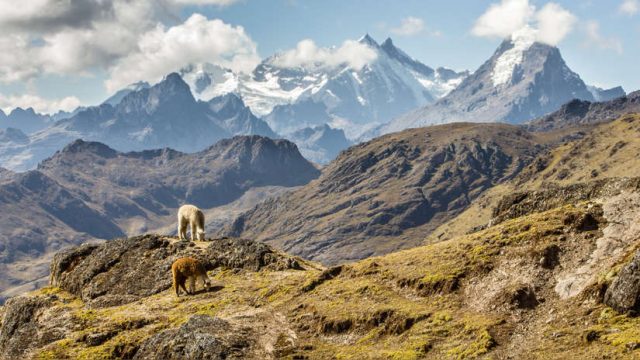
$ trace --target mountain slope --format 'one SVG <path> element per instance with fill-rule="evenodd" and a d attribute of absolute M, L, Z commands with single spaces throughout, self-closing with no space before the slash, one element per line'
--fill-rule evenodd
<path fill-rule="evenodd" d="M 429 233 L 439 225 L 465 209 L 477 197 L 491 187 L 514 176 L 531 161 L 540 148 L 535 137 L 517 127 L 506 125 L 465 123 L 411 130 L 389 135 L 349 148 L 324 169 L 320 178 L 297 190 L 280 197 L 268 200 L 238 218 L 229 231 L 230 235 L 257 239 L 298 255 L 327 263 L 333 263 L 363 258 L 417 245 Z"/>
<path fill-rule="evenodd" d="M 365 45 L 376 54 L 376 59 L 357 70 L 342 65 L 328 72 L 322 69 L 317 71 L 310 70 L 281 68 L 278 64 L 278 55 L 268 59 L 254 71 L 254 80 L 287 78 L 280 83 L 283 88 L 304 89 L 292 104 L 296 109 L 295 113 L 300 113 L 298 103 L 305 98 L 317 104 L 324 104 L 328 118 L 322 122 L 329 122 L 338 119 L 344 120 L 332 122 L 333 126 L 342 128 L 350 138 L 357 138 L 362 132 L 412 109 L 430 103 L 450 90 L 465 77 L 467 73 L 457 73 L 449 71 L 449 78 L 440 75 L 448 70 L 434 70 L 410 57 L 396 47 L 389 38 L 381 45 L 367 35 L 358 41 Z M 272 127 L 283 132 L 289 132 L 310 125 L 321 125 L 308 123 L 307 118 L 297 119 L 288 117 L 285 111 L 280 108 L 278 113 L 273 113 L 266 117 Z M 301 125 L 290 127 L 297 121 L 303 121 Z M 325 113 L 319 113 L 316 117 L 321 119 Z M 315 105 L 316 110 L 322 110 Z"/>
<path fill-rule="evenodd" d="M 347 139 L 343 131 L 339 129 L 334 129 L 325 124 L 314 127 L 301 129 L 285 136 L 298 145 L 302 154 L 309 160 L 322 164 L 327 163 L 334 159 L 342 151 L 354 144 Z"/>
<path fill-rule="evenodd" d="M 4 112 L 0 113 L 0 129 L 13 128 L 28 134 L 45 128 L 51 120 L 49 116 L 36 113 L 33 108 L 29 108 L 25 109 L 18 107 L 14 109 L 6 116 Z"/>
<path fill-rule="evenodd" d="M 567 66 L 557 48 L 535 42 L 528 30 L 513 35 L 511 39 L 504 41 L 490 59 L 445 97 L 430 105 L 401 116 L 382 128 L 382 133 L 397 131 L 407 128 L 458 121 L 519 123 L 536 118 L 558 109 L 564 104 L 573 99 L 595 101 L 594 97 L 580 77 Z"/>
<path fill-rule="evenodd" d="M 540 136 L 551 137 L 550 143 L 555 145 L 548 146 L 536 159 L 511 181 L 499 185 L 491 189 L 477 199 L 474 204 L 458 216 L 439 227 L 426 239 L 427 243 L 439 241 L 461 235 L 488 224 L 493 216 L 491 209 L 498 206 L 498 201 L 507 195 L 522 191 L 540 191 L 562 187 L 568 187 L 573 184 L 617 177 L 640 177 L 640 122 L 640 117 L 636 114 L 627 114 L 611 122 L 591 126 L 575 127 L 570 131 L 570 136 L 563 136 L 566 132 L 562 130 L 537 134 Z"/>
<path fill-rule="evenodd" d="M 622 314 L 611 308 L 636 301 L 637 292 L 626 291 L 619 285 L 638 275 L 636 254 L 640 230 L 632 219 L 640 214 L 640 182 L 636 179 L 625 186 L 626 195 L 609 193 L 603 197 L 570 203 L 545 211 L 538 211 L 511 219 L 479 232 L 434 244 L 327 269 L 276 251 L 262 244 L 236 239 L 213 239 L 189 247 L 173 238 L 150 235 L 116 241 L 97 246 L 85 246 L 59 253 L 52 264 L 52 287 L 10 300 L 1 310 L 0 355 L 6 357 L 66 358 L 70 356 L 92 358 L 172 358 L 193 359 L 216 356 L 230 358 L 307 358 L 311 359 L 376 357 L 410 359 L 477 358 L 601 358 L 634 359 L 638 356 L 639 321 L 632 313 Z M 180 256 L 195 256 L 202 260 L 214 281 L 214 288 L 175 300 L 168 265 Z M 604 246 L 615 251 L 602 251 Z"/>

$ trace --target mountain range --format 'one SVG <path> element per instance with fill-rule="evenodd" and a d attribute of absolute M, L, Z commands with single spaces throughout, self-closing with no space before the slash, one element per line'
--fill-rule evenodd
<path fill-rule="evenodd" d="M 380 137 L 368 142 L 354 146 L 343 152 L 325 168 L 319 178 L 305 186 L 276 198 L 269 199 L 237 218 L 223 235 L 251 238 L 264 242 L 305 258 L 332 264 L 375 256 L 420 244 L 424 238 L 442 224 L 466 209 L 477 197 L 490 188 L 515 176 L 542 150 L 542 141 L 532 134 L 515 126 L 496 124 L 455 123 L 449 125 L 408 130 Z"/>
<path fill-rule="evenodd" d="M 197 101 L 192 95 L 189 87 L 177 73 L 171 73 L 157 84 L 149 87 L 141 86 L 137 89 L 129 89 L 119 102 L 113 105 L 114 98 L 98 106 L 86 108 L 67 118 L 56 121 L 45 128 L 31 134 L 28 141 L 1 144 L 0 160 L 5 166 L 17 170 L 31 169 L 39 162 L 75 139 L 80 138 L 86 140 L 103 142 L 121 151 L 128 151 L 167 147 L 187 152 L 194 152 L 202 150 L 219 140 L 237 135 L 261 135 L 278 138 L 265 122 L 254 116 L 237 96 L 230 94 L 213 99 L 208 102 Z"/>
<path fill-rule="evenodd" d="M 568 128 L 533 134 L 517 126 L 501 124 L 445 124 L 391 134 L 342 152 L 317 180 L 289 193 L 298 203 L 281 196 L 278 204 L 259 205 L 241 219 L 252 220 L 272 233 L 284 225 L 284 237 L 309 221 L 311 236 L 291 250 L 321 249 L 318 237 L 325 241 L 324 251 L 347 257 L 350 249 L 381 250 L 375 236 L 428 220 L 432 209 L 448 218 L 426 239 L 423 232 L 400 231 L 386 240 L 392 245 L 411 240 L 413 248 L 329 267 L 288 254 L 259 241 L 230 237 L 209 237 L 207 241 L 185 242 L 169 235 L 149 234 L 64 249 L 53 256 L 49 286 L 8 300 L 0 309 L 0 359 L 30 358 L 181 359 L 223 358 L 238 359 L 305 358 L 313 359 L 374 357 L 408 359 L 478 358 L 569 359 L 636 359 L 640 351 L 640 283 L 640 224 L 640 174 L 637 155 L 640 150 L 640 114 L 625 114 L 612 121 L 575 127 L 583 135 L 566 137 Z M 213 282 L 213 286 L 176 298 L 169 270 L 176 258 L 197 257 Z M 317 207 L 312 193 L 301 199 L 300 191 L 312 188 L 326 201 L 326 212 L 312 212 L 329 226 L 302 212 Z M 87 148 L 101 148 L 100 154 L 109 155 L 108 148 L 95 144 L 74 143 L 83 154 Z M 346 237 L 332 243 L 325 235 L 340 237 L 343 231 L 353 232 L 354 240 Z M 430 185 L 415 197 L 416 182 Z M 445 227 L 460 234 L 450 236 L 440 233 Z M 371 239 L 361 237 L 357 232 L 372 230 Z"/>
<path fill-rule="evenodd" d="M 609 100 L 626 95 L 620 87 L 607 90 L 587 86 L 580 76 L 571 70 L 563 59 L 558 48 L 535 41 L 533 33 L 525 29 L 503 42 L 489 59 L 452 91 L 435 103 L 412 111 L 395 119 L 379 129 L 379 133 L 387 133 L 408 128 L 462 121 L 483 122 L 502 122 L 519 124 L 557 110 L 564 104 L 574 99 L 593 102 Z"/>
<path fill-rule="evenodd" d="M 119 91 L 99 105 L 51 116 L 38 114 L 32 109 L 16 109 L 8 115 L 0 114 L 0 164 L 13 170 L 28 170 L 76 138 L 102 142 L 121 151 L 140 150 L 167 146 L 185 152 L 200 151 L 220 139 L 238 135 L 259 135 L 292 140 L 298 145 L 303 155 L 317 163 L 326 164 L 349 145 L 386 133 L 414 127 L 457 121 L 522 123 L 554 111 L 573 99 L 591 102 L 604 101 L 626 95 L 620 87 L 606 90 L 587 85 L 567 66 L 557 48 L 535 42 L 525 32 L 504 41 L 490 59 L 472 74 L 441 68 L 434 69 L 412 58 L 394 45 L 390 38 L 379 44 L 367 34 L 356 43 L 372 52 L 374 59 L 357 70 L 346 64 L 288 66 L 283 60 L 287 54 L 279 53 L 267 58 L 250 74 L 240 74 L 213 64 L 193 64 L 167 76 L 157 84 L 137 82 Z"/>
<path fill-rule="evenodd" d="M 283 64 L 284 54 L 276 54 L 267 58 L 249 75 L 234 74 L 230 71 L 211 64 L 193 65 L 182 70 L 181 74 L 193 89 L 195 96 L 206 100 L 230 91 L 238 93 L 255 114 L 263 117 L 276 132 L 285 135 L 305 127 L 321 125 L 327 123 L 344 130 L 350 139 L 356 139 L 364 131 L 415 108 L 432 102 L 452 90 L 467 76 L 468 72 L 457 72 L 444 68 L 434 69 L 412 58 L 394 45 L 390 38 L 379 44 L 367 34 L 357 41 L 368 48 L 375 59 L 356 70 L 348 64 L 307 66 L 294 66 Z"/>

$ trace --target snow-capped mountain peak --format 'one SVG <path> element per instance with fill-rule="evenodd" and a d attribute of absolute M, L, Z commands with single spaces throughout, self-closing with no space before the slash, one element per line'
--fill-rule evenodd
<path fill-rule="evenodd" d="M 529 28 L 517 33 L 502 43 L 491 57 L 449 94 L 435 103 L 413 111 L 397 118 L 381 128 L 377 134 L 397 131 L 407 128 L 461 121 L 480 122 L 502 122 L 519 123 L 536 118 L 556 110 L 566 103 L 574 99 L 594 101 L 593 91 L 603 98 L 620 96 L 622 89 L 612 89 L 607 91 L 600 89 L 589 89 L 580 76 L 571 70 L 565 62 L 558 48 L 535 41 L 535 32 Z"/>
<path fill-rule="evenodd" d="M 303 66 L 290 61 L 283 61 L 289 52 L 279 53 L 265 59 L 250 75 L 238 74 L 213 64 L 194 64 L 180 70 L 180 75 L 189 85 L 194 96 L 203 101 L 228 93 L 236 93 L 256 115 L 265 117 L 273 129 L 281 133 L 287 133 L 306 127 L 328 123 L 345 125 L 344 131 L 351 136 L 358 136 L 356 129 L 370 128 L 414 108 L 428 104 L 455 88 L 468 74 L 442 68 L 434 69 L 413 58 L 395 46 L 392 40 L 387 38 L 382 45 L 366 33 L 357 41 L 374 53 L 363 67 L 353 67 L 348 62 L 330 61 L 331 66 Z M 313 51 L 325 57 L 336 52 L 339 48 L 314 48 L 314 44 L 299 44 L 299 51 L 309 45 Z"/>
<path fill-rule="evenodd" d="M 493 86 L 499 86 L 510 82 L 516 66 L 522 63 L 525 51 L 529 49 L 535 42 L 536 38 L 536 30 L 529 27 L 526 27 L 512 34 L 510 41 L 512 47 L 504 52 L 496 59 L 492 74 Z"/>
<path fill-rule="evenodd" d="M 375 49 L 375 48 L 379 48 L 381 46 L 367 33 L 364 35 L 359 39 L 358 40 L 359 43 L 366 45 Z"/>
<path fill-rule="evenodd" d="M 228 69 L 209 63 L 191 64 L 181 69 L 179 73 L 190 88 L 194 97 L 200 100 L 207 101 L 218 96 L 237 91 L 239 84 L 239 75 Z"/>

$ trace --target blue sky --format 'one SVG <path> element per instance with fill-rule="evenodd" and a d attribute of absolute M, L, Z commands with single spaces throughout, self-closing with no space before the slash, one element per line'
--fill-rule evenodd
<path fill-rule="evenodd" d="M 450 0 L 446 1 L 390 0 L 307 0 L 141 0 L 138 8 L 118 14 L 118 0 L 113 0 L 115 9 L 86 9 L 86 13 L 70 13 L 70 9 L 54 9 L 52 19 L 33 15 L 43 8 L 7 11 L 6 7 L 15 7 L 15 1 L 0 0 L 0 30 L 6 29 L 0 41 L 5 57 L 0 56 L 0 107 L 23 106 L 31 101 L 42 109 L 52 110 L 59 107 L 71 107 L 78 103 L 89 105 L 99 103 L 107 97 L 110 91 L 126 82 L 135 82 L 139 70 L 150 78 L 157 77 L 165 70 L 179 65 L 183 57 L 170 46 L 150 57 L 138 48 L 177 41 L 204 26 L 214 29 L 204 41 L 211 41 L 220 47 L 212 57 L 230 66 L 253 63 L 258 59 L 293 48 L 303 39 L 311 39 L 320 47 L 338 46 L 348 39 L 357 39 L 367 32 L 380 42 L 389 36 L 405 52 L 432 67 L 443 66 L 459 70 L 474 70 L 491 55 L 501 41 L 500 36 L 480 37 L 472 31 L 478 19 L 491 7 L 524 0 Z M 588 83 L 605 87 L 621 85 L 628 91 L 640 89 L 640 76 L 636 68 L 640 54 L 640 5 L 635 0 L 609 0 L 605 1 L 558 1 L 554 2 L 572 15 L 571 28 L 558 44 L 567 64 Z M 206 51 L 195 46 L 184 53 L 184 61 L 206 57 Z M 530 0 L 528 5 L 539 10 L 550 2 Z M 195 13 L 205 16 L 190 26 L 184 25 Z M 26 45 L 14 49 L 15 38 L 26 39 Z M 177 25 L 181 30 L 176 36 L 170 29 Z M 154 73 L 143 66 L 148 62 L 154 68 Z M 103 16 L 108 11 L 115 11 L 115 16 Z M 228 43 L 218 44 L 217 39 L 228 39 Z M 47 0 L 35 0 L 47 6 Z M 158 9 L 158 3 L 167 3 Z M 140 20 L 130 17 L 140 15 Z M 8 58 L 6 54 L 18 54 Z"/>

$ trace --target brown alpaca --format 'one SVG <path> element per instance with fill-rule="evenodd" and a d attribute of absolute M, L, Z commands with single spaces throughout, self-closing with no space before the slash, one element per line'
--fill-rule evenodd
<path fill-rule="evenodd" d="M 203 212 L 200 209 L 193 205 L 184 205 L 179 208 L 178 215 L 178 235 L 180 240 L 187 240 L 187 226 L 189 225 L 191 229 L 191 239 L 193 242 L 196 238 L 201 241 L 204 241 L 205 237 L 205 231 L 204 226 L 205 220 Z"/>
<path fill-rule="evenodd" d="M 172 265 L 173 287 L 178 298 L 180 294 L 180 288 L 187 294 L 190 295 L 195 294 L 196 282 L 199 278 L 201 280 L 205 289 L 210 288 L 210 279 L 208 278 L 206 270 L 203 264 L 197 259 L 189 257 L 185 257 L 175 260 Z M 187 281 L 189 281 L 189 290 L 184 286 Z"/>

